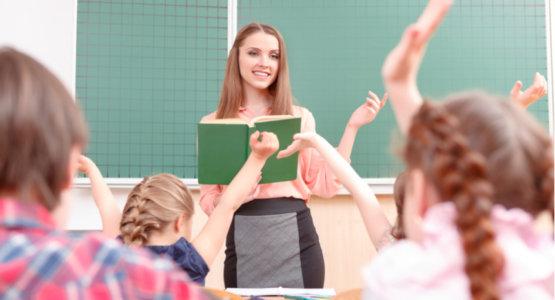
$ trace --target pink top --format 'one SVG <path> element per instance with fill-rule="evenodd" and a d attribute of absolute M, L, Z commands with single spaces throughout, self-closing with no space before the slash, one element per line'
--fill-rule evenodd
<path fill-rule="evenodd" d="M 420 244 L 409 240 L 397 242 L 386 248 L 379 254 L 365 271 L 366 290 L 364 295 L 366 299 L 471 299 L 466 273 L 463 266 L 465 257 L 460 244 L 458 231 L 453 223 L 455 209 L 452 203 L 442 203 L 430 208 L 423 221 L 423 240 Z M 519 209 L 506 209 L 500 206 L 493 206 L 492 217 L 497 242 L 504 252 L 505 262 L 503 273 L 499 280 L 498 287 L 502 299 L 554 299 L 554 244 L 550 235 L 538 233 L 534 228 L 534 222 L 530 215 Z"/>
<path fill-rule="evenodd" d="M 298 172 L 297 179 L 291 181 L 257 185 L 253 190 L 249 198 L 256 199 L 262 199 L 282 197 L 294 197 L 308 201 L 312 193 L 325 198 L 333 197 L 337 192 L 341 185 L 323 159 L 315 149 L 302 149 L 299 154 Z M 214 208 L 214 203 L 218 199 L 225 189 L 226 185 L 201 185 L 201 191 L 200 204 L 203 210 L 209 215 Z M 301 117 L 301 131 L 315 131 L 315 121 L 313 116 L 306 108 L 295 106 L 293 108 L 294 115 Z M 242 107 L 239 111 L 239 117 L 244 120 L 249 121 L 256 116 L 250 109 Z M 203 121 L 215 119 L 215 112 L 202 118 Z"/>

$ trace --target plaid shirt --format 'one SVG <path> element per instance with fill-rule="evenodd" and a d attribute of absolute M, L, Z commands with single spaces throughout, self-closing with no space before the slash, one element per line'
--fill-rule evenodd
<path fill-rule="evenodd" d="M 40 205 L 24 203 L 6 199 L 0 199 L 0 299 L 174 299 L 197 299 L 204 298 L 198 287 L 190 282 L 185 273 L 176 268 L 173 263 L 166 259 L 155 257 L 144 250 L 125 247 L 121 243 L 98 234 L 89 234 L 79 238 L 72 238 L 62 231 L 56 229 L 50 213 Z"/>

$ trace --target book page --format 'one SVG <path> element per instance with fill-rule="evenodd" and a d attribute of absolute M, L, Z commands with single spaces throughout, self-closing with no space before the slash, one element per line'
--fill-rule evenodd
<path fill-rule="evenodd" d="M 322 289 L 313 289 L 291 288 L 286 288 L 278 287 L 276 288 L 229 288 L 225 290 L 229 292 L 237 295 L 246 296 L 290 296 L 309 297 L 326 298 L 330 298 L 336 295 L 335 289 L 326 288 Z"/>
<path fill-rule="evenodd" d="M 246 124 L 250 123 L 239 118 L 226 118 L 224 119 L 216 119 L 204 121 L 202 121 L 199 123 L 206 124 Z"/>
<path fill-rule="evenodd" d="M 277 120 L 287 119 L 296 118 L 295 116 L 289 115 L 268 115 L 266 116 L 261 116 L 253 118 L 250 123 L 255 124 L 253 123 L 262 122 Z"/>

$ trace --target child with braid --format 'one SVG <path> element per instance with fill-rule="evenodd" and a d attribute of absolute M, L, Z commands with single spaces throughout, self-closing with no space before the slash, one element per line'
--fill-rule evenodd
<path fill-rule="evenodd" d="M 521 109 L 511 103 L 483 93 L 471 92 L 454 95 L 439 104 L 423 103 L 417 85 L 417 73 L 428 41 L 449 9 L 451 1 L 431 0 L 420 19 L 406 30 L 399 44 L 386 59 L 382 72 L 400 127 L 407 135 L 404 157 L 409 175 L 402 217 L 407 239 L 383 250 L 366 272 L 367 294 L 370 299 L 438 299 L 553 299 L 553 240 L 535 231 L 533 221 L 537 213 L 553 208 L 553 149 L 551 140 L 542 127 Z"/>
<path fill-rule="evenodd" d="M 259 180 L 260 173 L 266 161 L 279 147 L 279 143 L 274 133 L 256 132 L 250 138 L 251 153 L 244 165 L 229 185 L 200 233 L 193 240 L 191 234 L 194 205 L 191 194 L 185 185 L 176 176 L 169 174 L 162 174 L 146 177 L 138 185 L 134 187 L 129 195 L 122 216 L 108 187 L 104 182 L 99 170 L 91 160 L 83 156 L 80 161 L 80 169 L 91 178 L 93 196 L 101 215 L 104 233 L 113 237 L 119 236 L 125 244 L 145 247 L 155 253 L 169 255 L 196 283 L 203 284 L 210 267 L 224 241 L 235 211 L 240 207 Z"/>
<path fill-rule="evenodd" d="M 553 299 L 554 264 L 553 239 L 534 230 L 534 218 L 541 212 L 553 209 L 553 152 L 552 141 L 541 126 L 514 103 L 526 107 L 530 102 L 522 97 L 519 85 L 511 95 L 512 102 L 479 92 L 469 92 L 452 96 L 439 104 L 423 103 L 416 84 L 418 67 L 429 39 L 449 9 L 451 1 L 431 0 L 418 22 L 408 28 L 399 44 L 390 54 L 384 64 L 383 75 L 400 127 L 407 135 L 407 143 L 403 152 L 407 170 L 395 190 L 399 192 L 401 220 L 407 238 L 382 249 L 367 270 L 365 298 L 375 299 Z M 294 137 L 305 147 L 313 147 L 322 154 L 338 178 L 352 194 L 358 205 L 374 245 L 381 246 L 380 241 L 386 241 L 387 224 L 383 222 L 381 210 L 373 198 L 370 191 L 351 168 L 334 158 L 333 150 L 326 141 L 315 133 L 302 133 Z M 544 94 L 539 87 L 533 94 Z M 536 76 L 535 84 L 542 81 Z"/>
<path fill-rule="evenodd" d="M 521 81 L 516 81 L 509 95 L 512 102 L 516 105 L 525 109 L 543 97 L 547 94 L 547 83 L 545 77 L 539 73 L 534 73 L 533 83 L 526 90 L 521 91 L 523 85 Z M 392 235 L 394 239 L 398 240 L 406 238 L 401 220 L 402 216 L 406 186 L 408 175 L 407 171 L 402 171 L 396 178 L 393 188 L 393 199 L 395 203 L 397 215 L 396 221 L 392 229 Z"/>

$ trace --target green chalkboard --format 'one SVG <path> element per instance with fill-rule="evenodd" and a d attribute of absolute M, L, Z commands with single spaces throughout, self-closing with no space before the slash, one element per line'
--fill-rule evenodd
<path fill-rule="evenodd" d="M 77 94 L 91 127 L 91 143 L 87 152 L 98 164 L 107 177 L 140 177 L 159 172 L 170 172 L 184 178 L 196 178 L 196 122 L 204 115 L 216 109 L 225 66 L 227 38 L 227 1 L 220 0 L 202 1 L 80 1 L 78 5 L 77 66 Z M 333 143 L 337 143 L 350 113 L 363 101 L 368 90 L 383 93 L 380 69 L 386 54 L 396 43 L 405 27 L 416 19 L 427 1 L 421 0 L 279 0 L 237 0 L 238 27 L 254 20 L 275 25 L 285 37 L 288 50 L 291 81 L 298 104 L 307 107 L 315 116 L 319 133 Z M 465 0 L 456 2 L 445 22 L 430 45 L 420 76 L 421 91 L 427 97 L 438 99 L 453 91 L 475 88 L 506 94 L 518 78 L 529 84 L 534 71 L 546 74 L 547 64 L 546 51 L 545 4 L 543 0 Z M 400 162 L 391 154 L 400 143 L 391 109 L 387 106 L 372 124 L 361 130 L 351 159 L 354 166 L 362 177 L 394 177 L 401 168 Z M 545 99 L 530 110 L 548 128 L 548 105 Z"/>

